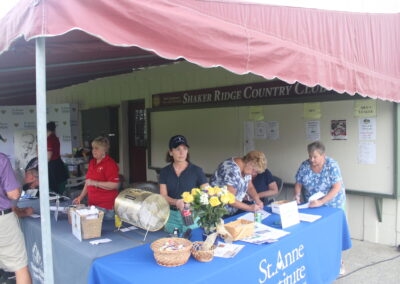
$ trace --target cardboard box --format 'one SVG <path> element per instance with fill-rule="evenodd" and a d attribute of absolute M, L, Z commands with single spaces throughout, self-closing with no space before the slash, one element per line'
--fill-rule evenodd
<path fill-rule="evenodd" d="M 85 218 L 88 216 L 82 216 L 77 213 L 75 209 L 71 209 L 69 213 L 71 214 L 72 224 L 72 232 L 76 238 L 82 241 L 82 239 L 88 239 L 101 237 L 102 221 L 103 221 L 104 213 L 100 209 L 99 212 L 98 218 L 94 219 Z"/>
<path fill-rule="evenodd" d="M 279 214 L 280 214 L 279 206 L 286 203 L 291 202 L 288 200 L 282 200 L 280 201 L 276 201 L 271 203 L 271 205 L 272 213 Z"/>
<path fill-rule="evenodd" d="M 251 236 L 254 234 L 254 226 L 255 226 L 254 222 L 247 221 L 247 220 L 240 219 L 235 221 L 228 223 L 224 225 L 226 230 L 232 235 L 234 241 L 240 240 Z"/>

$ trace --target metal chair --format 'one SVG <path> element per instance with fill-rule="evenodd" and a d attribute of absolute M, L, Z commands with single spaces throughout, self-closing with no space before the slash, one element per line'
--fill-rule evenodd
<path fill-rule="evenodd" d="M 270 198 L 273 200 L 271 201 L 276 201 L 276 199 L 280 194 L 282 190 L 283 186 L 283 182 L 281 178 L 274 176 L 273 175 L 273 179 L 277 184 L 278 190 L 278 194 L 274 197 Z"/>
<path fill-rule="evenodd" d="M 65 187 L 64 195 L 65 195 L 70 198 L 73 199 L 79 195 L 84 186 L 86 178 L 85 176 L 80 176 L 82 177 L 76 177 L 70 178 L 68 179 L 66 184 Z"/>

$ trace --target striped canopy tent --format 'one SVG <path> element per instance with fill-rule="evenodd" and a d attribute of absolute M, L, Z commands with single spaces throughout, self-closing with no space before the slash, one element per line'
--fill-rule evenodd
<path fill-rule="evenodd" d="M 276 77 L 289 83 L 299 82 L 309 86 L 320 85 L 328 89 L 354 94 L 398 102 L 400 98 L 400 54 L 398 50 L 400 43 L 400 13 L 362 13 L 282 6 L 260 5 L 261 2 L 305 3 L 322 1 L 302 1 L 222 0 L 218 1 L 174 0 L 117 1 L 103 0 L 91 1 L 21 0 L 0 22 L 0 102 L 7 103 L 18 98 L 20 102 L 32 102 L 35 93 L 34 66 L 34 38 L 46 38 L 47 53 L 47 89 L 55 89 L 87 81 L 94 78 L 130 72 L 135 68 L 164 64 L 170 60 L 183 59 L 204 67 L 221 66 L 237 74 L 254 73 L 269 79 Z M 361 5 L 367 1 L 356 0 L 351 2 Z M 333 1 L 350 6 L 349 1 Z"/>

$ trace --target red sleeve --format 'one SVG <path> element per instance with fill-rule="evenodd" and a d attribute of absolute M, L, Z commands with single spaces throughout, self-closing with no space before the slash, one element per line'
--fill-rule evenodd
<path fill-rule="evenodd" d="M 110 160 L 110 161 L 105 168 L 105 175 L 106 181 L 113 182 L 119 182 L 119 170 L 118 166 L 114 161 Z"/>

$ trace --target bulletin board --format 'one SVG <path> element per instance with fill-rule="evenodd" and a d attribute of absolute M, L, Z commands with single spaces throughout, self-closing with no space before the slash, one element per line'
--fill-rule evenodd
<path fill-rule="evenodd" d="M 360 140 L 359 133 L 359 118 L 354 115 L 354 107 L 357 100 L 320 102 L 321 117 L 315 120 L 319 121 L 320 127 L 320 140 L 326 145 L 326 155 L 336 160 L 339 164 L 346 189 L 372 195 L 391 196 L 395 195 L 395 137 L 396 133 L 395 124 L 395 104 L 387 102 L 376 100 L 376 136 L 374 140 L 366 141 Z M 149 120 L 149 133 L 150 139 L 149 168 L 161 168 L 166 165 L 165 158 L 168 148 L 168 142 L 170 137 L 177 134 L 181 134 L 187 137 L 190 148 L 190 158 L 193 163 L 203 168 L 205 172 L 210 174 L 214 172 L 220 162 L 230 157 L 240 156 L 244 154 L 245 130 L 245 123 L 251 120 L 251 106 L 241 106 L 163 111 L 150 111 Z M 268 139 L 254 139 L 254 149 L 265 152 L 268 162 L 268 167 L 274 175 L 282 178 L 285 183 L 294 183 L 297 170 L 300 164 L 308 158 L 307 145 L 313 141 L 307 139 L 306 130 L 306 122 L 312 119 L 304 118 L 304 103 L 294 103 L 292 104 L 266 105 L 261 106 L 262 121 L 276 121 L 279 129 L 279 135 L 276 140 Z M 376 150 L 374 162 L 370 164 L 360 163 L 360 145 L 365 141 Z M 344 140 L 333 140 L 331 133 L 332 120 L 346 121 L 346 136 Z"/>

